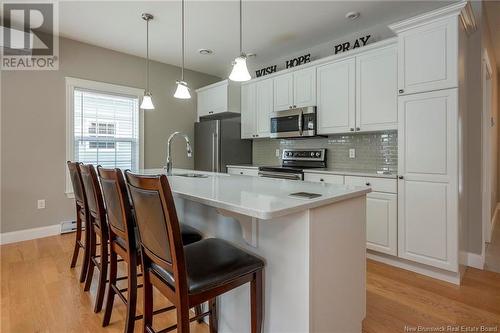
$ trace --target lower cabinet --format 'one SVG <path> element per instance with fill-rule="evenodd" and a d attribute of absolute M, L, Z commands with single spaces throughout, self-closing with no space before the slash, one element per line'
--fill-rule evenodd
<path fill-rule="evenodd" d="M 367 202 L 366 206 L 367 214 L 366 226 L 367 238 L 367 249 L 376 251 L 396 256 L 398 244 L 397 241 L 397 194 L 377 192 L 372 192 L 367 195 Z"/>
<path fill-rule="evenodd" d="M 242 175 L 253 176 L 258 176 L 258 169 L 256 168 L 242 168 L 228 167 L 227 169 L 227 173 L 230 174 Z"/>

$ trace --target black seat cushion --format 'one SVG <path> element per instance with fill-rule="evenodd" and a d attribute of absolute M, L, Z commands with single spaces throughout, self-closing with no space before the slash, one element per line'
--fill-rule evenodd
<path fill-rule="evenodd" d="M 264 267 L 264 263 L 261 259 L 242 250 L 221 239 L 210 238 L 205 239 L 184 247 L 189 293 L 194 294 L 205 291 L 224 284 L 244 275 L 258 270 Z M 172 274 L 159 266 L 153 263 L 151 268 L 169 285 L 174 286 L 174 280 Z"/>
<path fill-rule="evenodd" d="M 196 229 L 188 225 L 184 224 L 180 224 L 181 233 L 183 245 L 187 245 L 196 242 L 200 241 L 203 237 L 201 233 Z M 126 248 L 126 244 L 124 239 L 119 237 L 116 237 L 116 241 L 119 245 L 125 249 Z M 138 239 L 138 233 L 137 229 L 135 229 L 136 237 L 136 245 L 139 250 L 140 247 L 140 243 Z"/>

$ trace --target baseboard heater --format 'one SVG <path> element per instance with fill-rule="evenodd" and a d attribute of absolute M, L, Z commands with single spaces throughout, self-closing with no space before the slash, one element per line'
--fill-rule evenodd
<path fill-rule="evenodd" d="M 70 233 L 76 231 L 76 221 L 63 221 L 65 222 L 61 222 L 61 232 L 59 233 L 63 234 Z M 84 229 L 82 226 L 82 230 Z"/>

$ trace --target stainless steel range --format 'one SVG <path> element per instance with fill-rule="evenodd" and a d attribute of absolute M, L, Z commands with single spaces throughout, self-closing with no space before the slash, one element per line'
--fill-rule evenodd
<path fill-rule="evenodd" d="M 258 175 L 262 177 L 298 180 L 304 180 L 304 169 L 315 168 L 326 168 L 326 149 L 284 149 L 282 153 L 282 166 L 269 166 L 259 167 L 259 171 Z"/>

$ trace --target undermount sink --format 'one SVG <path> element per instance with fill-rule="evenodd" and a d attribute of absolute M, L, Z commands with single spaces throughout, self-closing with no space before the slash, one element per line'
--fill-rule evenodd
<path fill-rule="evenodd" d="M 187 177 L 194 178 L 208 178 L 208 175 L 204 174 L 194 173 L 184 173 L 182 174 L 173 174 L 173 176 Z"/>

